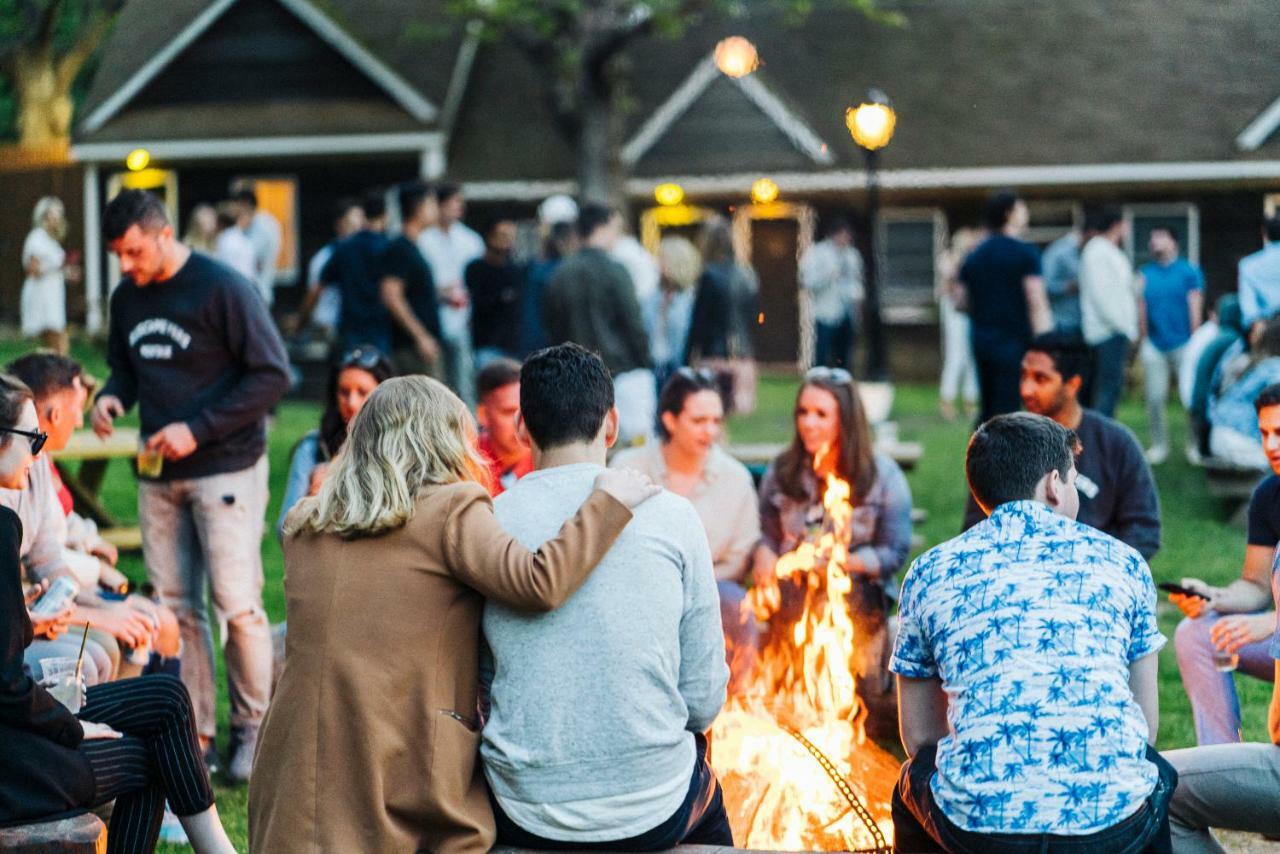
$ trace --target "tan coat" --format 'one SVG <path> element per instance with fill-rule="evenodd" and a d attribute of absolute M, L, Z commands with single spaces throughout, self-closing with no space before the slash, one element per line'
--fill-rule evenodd
<path fill-rule="evenodd" d="M 288 629 L 285 666 L 261 732 L 249 794 L 249 837 L 253 852 L 481 852 L 493 846 L 495 831 L 479 759 L 476 720 L 478 647 L 482 606 L 486 597 L 527 610 L 550 610 L 565 601 L 598 563 L 631 518 L 630 510 L 609 495 L 596 491 L 556 538 L 531 555 L 498 526 L 488 494 L 476 483 L 430 487 L 418 500 L 414 517 L 404 527 L 374 538 L 344 540 L 334 535 L 305 532 L 287 538 L 284 549 Z"/>

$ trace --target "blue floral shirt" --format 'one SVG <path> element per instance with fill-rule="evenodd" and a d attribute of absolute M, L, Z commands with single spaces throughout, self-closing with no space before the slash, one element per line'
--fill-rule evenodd
<path fill-rule="evenodd" d="M 949 734 L 939 741 L 932 792 L 943 813 L 960 828 L 980 833 L 1045 833 L 1083 835 L 1106 829 L 1133 814 L 1153 791 L 1158 771 L 1145 757 L 1149 727 L 1129 687 L 1129 665 L 1164 646 L 1155 615 L 1156 594 L 1149 568 L 1137 551 L 1104 533 L 1064 517 L 1035 501 L 1018 501 L 1000 505 L 985 522 L 920 556 L 912 565 L 902 587 L 898 634 L 890 670 L 908 678 L 940 678 L 948 697 Z"/>

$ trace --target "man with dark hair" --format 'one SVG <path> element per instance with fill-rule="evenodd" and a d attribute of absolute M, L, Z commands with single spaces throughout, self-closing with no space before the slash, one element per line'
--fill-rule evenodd
<path fill-rule="evenodd" d="M 521 614 L 489 602 L 482 623 L 492 661 L 484 668 L 492 709 L 482 733 L 481 753 L 492 795 L 499 844 L 528 848 L 587 847 L 598 850 L 661 850 L 680 844 L 733 845 L 720 788 L 706 759 L 705 732 L 723 704 L 727 678 L 718 598 L 707 538 L 694 508 L 684 499 L 665 491 L 643 505 L 588 581 L 552 615 Z M 553 536 L 585 499 L 619 431 L 610 372 L 599 357 L 571 343 L 533 353 L 521 370 L 519 431 L 532 448 L 535 470 L 494 501 L 498 522 L 527 547 L 536 548 Z M 637 578 L 644 578 L 644 595 L 636 596 Z"/>
<path fill-rule="evenodd" d="M 857 322 L 860 305 L 864 297 L 864 268 L 862 256 L 854 245 L 854 231 L 848 220 L 842 217 L 832 217 L 826 224 L 826 236 L 807 250 L 800 260 L 798 274 L 801 287 L 809 293 L 815 324 L 814 365 L 830 367 L 844 367 L 852 371 L 855 359 Z"/>
<path fill-rule="evenodd" d="M 481 369 L 495 359 L 509 358 L 517 352 L 522 329 L 520 311 L 526 269 L 513 258 L 518 229 L 514 220 L 506 216 L 499 216 L 490 221 L 484 231 L 485 253 L 470 263 L 465 270 L 465 283 L 472 300 L 471 331 L 477 369 Z"/>
<path fill-rule="evenodd" d="M 1169 226 L 1156 226 L 1150 231 L 1149 248 L 1153 258 L 1139 270 L 1139 312 L 1141 345 L 1140 350 L 1145 379 L 1145 393 L 1150 441 L 1147 457 L 1152 464 L 1161 464 L 1168 456 L 1169 450 L 1166 408 L 1171 374 L 1175 380 L 1178 376 L 1186 346 L 1201 322 L 1204 303 L 1204 275 L 1198 267 L 1180 256 L 1177 237 Z"/>
<path fill-rule="evenodd" d="M 245 184 L 234 193 L 235 201 L 241 206 L 247 225 L 244 230 L 254 250 L 255 272 L 254 281 L 268 306 L 273 305 L 276 273 L 282 240 L 281 225 L 271 213 L 260 208 L 257 195 L 251 184 Z"/>
<path fill-rule="evenodd" d="M 1018 409 L 1019 363 L 1033 335 L 1051 330 L 1053 321 L 1041 274 L 1039 255 L 1034 246 L 1019 239 L 1028 224 L 1028 207 L 1013 191 L 1004 190 L 993 194 L 986 204 L 984 217 L 991 234 L 972 251 L 961 267 L 958 277 L 964 288 L 964 299 L 971 321 L 971 338 L 981 397 L 980 421 Z"/>
<path fill-rule="evenodd" d="M 476 417 L 481 429 L 477 447 L 489 462 L 491 476 L 490 493 L 496 497 L 533 469 L 531 449 L 519 438 L 516 421 L 520 408 L 520 363 L 508 358 L 498 358 L 486 365 L 477 375 L 477 393 L 478 401 Z"/>
<path fill-rule="evenodd" d="M 465 200 L 460 187 L 449 182 L 436 185 L 439 218 L 434 225 L 423 230 L 418 239 L 418 246 L 431 268 L 437 290 L 446 382 L 469 405 L 475 404 L 473 351 L 470 326 L 472 312 L 471 297 L 467 290 L 464 275 L 467 264 L 484 253 L 484 242 L 477 233 L 462 222 L 465 211 Z"/>
<path fill-rule="evenodd" d="M 321 273 L 321 280 L 337 287 L 341 297 L 342 308 L 338 329 L 339 344 L 344 352 L 365 344 L 373 345 L 386 354 L 392 351 L 391 321 L 381 295 L 381 257 L 388 243 L 385 233 L 386 221 L 386 205 L 384 191 L 375 189 L 367 192 L 361 203 L 365 216 L 362 228 L 338 243 Z"/>
<path fill-rule="evenodd" d="M 342 240 L 364 228 L 365 213 L 360 201 L 354 198 L 343 198 L 334 203 L 331 210 L 333 238 L 314 254 L 307 267 L 307 284 L 308 290 L 299 313 L 302 323 L 310 321 L 323 330 L 326 337 L 332 336 L 338 328 L 341 315 L 341 295 L 338 287 L 322 280 L 322 273 L 337 246 Z"/>
<path fill-rule="evenodd" d="M 578 231 L 583 243 L 577 253 L 562 263 L 551 278 L 544 295 L 542 313 L 550 342 L 572 342 L 599 354 L 613 377 L 621 421 L 619 439 L 626 446 L 650 436 L 656 416 L 656 390 L 651 368 L 649 342 L 634 288 L 626 270 L 607 255 L 619 236 L 619 224 L 608 207 L 588 202 L 579 209 Z"/>
<path fill-rule="evenodd" d="M 438 377 L 442 372 L 439 368 L 441 330 L 437 294 L 431 268 L 420 251 L 418 242 L 423 232 L 437 222 L 439 208 L 431 188 L 423 182 L 413 181 L 400 185 L 397 192 L 402 233 L 390 240 L 380 255 L 380 298 L 392 322 L 391 349 L 400 374 L 423 373 Z"/>
<path fill-rule="evenodd" d="M 975 528 L 919 556 L 907 574 L 900 599 L 899 626 L 890 669 L 898 674 L 901 733 L 908 758 L 891 803 L 897 851 L 1054 851 L 1058 839 L 1076 851 L 1168 851 L 1167 803 L 1177 776 L 1149 745 L 1158 730 L 1157 654 L 1165 641 L 1157 627 L 1154 584 L 1146 563 L 1136 551 L 1074 518 L 1079 504 L 1072 450 L 1078 441 L 1074 433 L 1050 418 L 1018 412 L 986 421 L 969 440 L 965 471 L 975 499 L 991 516 Z"/>
<path fill-rule="evenodd" d="M 1262 229 L 1263 248 L 1241 260 L 1238 266 L 1238 290 L 1243 317 L 1243 327 L 1247 329 L 1257 321 L 1273 315 L 1280 311 L 1280 212 L 1265 219 Z"/>
<path fill-rule="evenodd" d="M 1268 644 L 1277 622 L 1272 603 L 1271 581 L 1273 561 L 1280 538 L 1280 385 L 1270 385 L 1254 399 L 1262 445 L 1272 472 L 1256 487 L 1249 502 L 1246 547 L 1241 576 L 1225 587 L 1213 586 L 1196 577 L 1182 578 L 1181 585 L 1198 595 L 1170 594 L 1170 599 L 1187 617 L 1178 624 L 1174 639 L 1182 680 L 1190 699 L 1198 744 L 1207 745 L 1241 741 L 1241 712 L 1232 672 L 1219 669 L 1224 656 L 1237 656 L 1234 670 L 1267 681 L 1274 679 L 1274 668 Z"/>
<path fill-rule="evenodd" d="M 1113 417 L 1124 388 L 1125 372 L 1132 344 L 1138 340 L 1139 330 L 1137 302 L 1132 265 L 1122 247 L 1129 225 L 1118 208 L 1104 207 L 1088 212 L 1085 228 L 1096 234 L 1085 244 L 1081 254 L 1080 283 L 1083 336 L 1094 354 L 1094 374 L 1089 395 L 1092 408 L 1108 417 Z"/>
<path fill-rule="evenodd" d="M 193 698 L 198 734 L 211 749 L 215 732 L 214 655 L 206 589 L 211 587 L 215 614 L 223 627 L 235 749 L 228 771 L 234 780 L 248 779 L 258 730 L 270 699 L 272 656 L 270 629 L 262 599 L 261 543 L 268 492 L 265 416 L 289 387 L 290 375 L 284 344 L 253 284 L 213 259 L 193 252 L 176 240 L 157 199 L 144 191 L 126 190 L 108 204 L 103 218 L 105 241 L 119 260 L 124 279 L 112 292 L 107 359 L 111 374 L 92 411 L 93 428 L 101 437 L 111 434 L 114 421 L 137 402 L 146 449 L 163 456 L 163 467 L 156 477 L 139 477 L 139 516 L 148 575 L 164 602 L 178 614 L 185 651 L 182 676 Z"/>
<path fill-rule="evenodd" d="M 1080 405 L 1079 393 L 1090 366 L 1090 352 L 1078 336 L 1055 332 L 1035 337 L 1022 361 L 1020 393 L 1026 411 L 1047 417 L 1078 435 L 1081 445 L 1075 482 L 1079 504 L 1077 519 L 1128 544 L 1149 561 L 1161 547 L 1161 524 L 1158 494 L 1152 473 L 1136 438 L 1126 426 Z M 966 508 L 965 529 L 971 528 L 985 517 L 971 494 Z"/>

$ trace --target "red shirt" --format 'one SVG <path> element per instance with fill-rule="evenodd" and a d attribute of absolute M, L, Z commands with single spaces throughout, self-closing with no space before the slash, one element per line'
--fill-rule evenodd
<path fill-rule="evenodd" d="M 62 480 L 59 472 L 51 457 L 47 456 L 45 458 L 51 471 L 56 496 L 65 515 L 70 515 L 73 509 L 73 497 L 69 489 Z"/>
<path fill-rule="evenodd" d="M 483 431 L 478 440 L 478 448 L 489 464 L 492 482 L 490 489 L 491 495 L 495 497 L 501 494 L 518 480 L 533 470 L 533 464 L 531 451 L 527 449 L 515 464 L 505 468 L 499 460 L 499 456 L 493 448 L 488 433 Z"/>

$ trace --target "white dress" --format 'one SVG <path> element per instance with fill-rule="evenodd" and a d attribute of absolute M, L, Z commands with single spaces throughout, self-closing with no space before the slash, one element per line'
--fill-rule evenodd
<path fill-rule="evenodd" d="M 34 337 L 46 331 L 60 332 L 66 330 L 66 297 L 63 270 L 66 255 L 58 241 L 42 228 L 38 226 L 29 233 L 23 245 L 22 260 L 23 269 L 27 270 L 34 260 L 38 272 L 25 278 L 20 299 L 21 331 L 24 336 Z"/>

